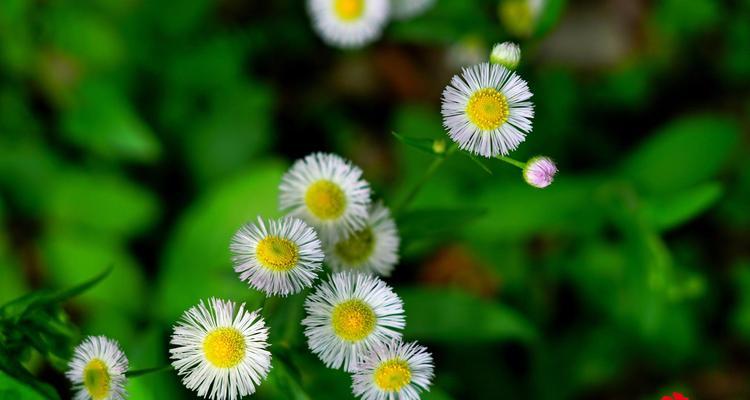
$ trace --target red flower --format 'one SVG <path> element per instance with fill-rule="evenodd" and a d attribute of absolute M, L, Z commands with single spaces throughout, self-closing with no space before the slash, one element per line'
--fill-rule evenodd
<path fill-rule="evenodd" d="M 675 392 L 671 395 L 673 396 L 664 396 L 660 399 L 663 400 L 690 400 L 682 394 Z"/>

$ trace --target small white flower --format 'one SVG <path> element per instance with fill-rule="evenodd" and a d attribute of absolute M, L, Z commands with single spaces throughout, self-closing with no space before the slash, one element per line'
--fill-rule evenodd
<path fill-rule="evenodd" d="M 490 62 L 493 64 L 499 64 L 511 70 L 515 70 L 520 61 L 521 55 L 520 47 L 516 44 L 511 42 L 505 42 L 500 44 L 496 44 L 493 48 L 490 57 Z"/>
<path fill-rule="evenodd" d="M 380 345 L 365 353 L 359 365 L 359 369 L 353 374 L 353 393 L 364 400 L 387 400 L 391 399 L 408 400 L 419 400 L 421 391 L 428 390 L 433 376 L 433 358 L 426 348 L 415 343 L 403 343 L 399 341 L 393 341 L 385 345 Z"/>
<path fill-rule="evenodd" d="M 289 212 L 291 216 L 299 217 L 315 228 L 324 241 L 335 240 L 363 228 L 367 219 L 370 202 L 370 188 L 368 183 L 362 179 L 362 170 L 334 154 L 314 153 L 296 162 L 283 177 L 280 187 L 280 208 Z"/>
<path fill-rule="evenodd" d="M 104 336 L 89 336 L 79 345 L 75 348 L 73 357 L 68 366 L 67 377 L 72 383 L 75 391 L 74 400 L 124 400 L 127 395 L 125 388 L 127 380 L 125 374 L 128 369 L 128 360 L 120 348 L 117 342 Z"/>
<path fill-rule="evenodd" d="M 399 258 L 398 251 L 400 240 L 396 225 L 388 209 L 378 202 L 372 206 L 366 226 L 362 229 L 353 233 L 346 238 L 328 244 L 326 253 L 328 257 L 327 262 L 334 271 L 352 270 L 360 272 L 377 274 L 383 276 L 389 276 Z"/>
<path fill-rule="evenodd" d="M 396 19 L 408 19 L 419 15 L 425 12 L 435 4 L 435 0 L 392 0 L 391 6 L 392 12 L 392 16 Z"/>
<path fill-rule="evenodd" d="M 184 313 L 179 323 L 175 327 L 170 341 L 171 347 L 170 352 L 173 366 L 182 378 L 182 383 L 189 389 L 197 392 L 198 396 L 216 400 L 237 399 L 255 392 L 257 386 L 267 375 L 271 366 L 271 355 L 267 348 L 268 329 L 258 311 L 248 312 L 242 303 L 236 311 L 236 303 L 212 298 L 206 306 L 202 301 Z"/>
<path fill-rule="evenodd" d="M 269 220 L 265 222 L 259 216 L 257 224 L 246 224 L 233 236 L 230 249 L 233 254 L 234 269 L 240 275 L 240 279 L 249 283 L 252 287 L 269 295 L 279 295 L 284 296 L 300 292 L 303 288 L 310 287 L 320 270 L 324 255 L 321 249 L 321 243 L 315 231 L 300 219 L 288 217 L 278 220 Z"/>
<path fill-rule="evenodd" d="M 442 106 L 443 124 L 447 130 L 451 139 L 458 143 L 460 148 L 485 157 L 494 157 L 500 155 L 506 155 L 525 140 L 525 135 L 532 130 L 533 106 L 529 100 L 532 96 L 527 83 L 515 73 L 502 66 L 487 63 L 483 63 L 472 67 L 464 69 L 461 75 L 456 75 L 444 91 Z"/>
<path fill-rule="evenodd" d="M 354 48 L 363 46 L 379 38 L 386 23 L 390 12 L 390 0 L 307 0 L 308 11 L 312 19 L 314 28 L 325 42 L 332 46 L 343 48 Z"/>
<path fill-rule="evenodd" d="M 307 317 L 301 322 L 304 326 L 309 348 L 330 368 L 342 368 L 350 373 L 356 368 L 358 359 L 364 352 L 373 346 L 401 338 L 400 331 L 405 325 L 402 301 L 383 281 L 373 276 L 348 272 L 332 274 L 329 280 L 324 282 L 306 299 L 305 306 Z"/>

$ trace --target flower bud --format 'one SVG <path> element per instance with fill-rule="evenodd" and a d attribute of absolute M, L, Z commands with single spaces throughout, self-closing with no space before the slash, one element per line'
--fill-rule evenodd
<path fill-rule="evenodd" d="M 537 156 L 528 161 L 523 171 L 524 180 L 530 185 L 539 188 L 544 188 L 550 185 L 553 181 L 558 170 L 554 162 L 549 157 Z"/>
<path fill-rule="evenodd" d="M 510 42 L 505 42 L 500 44 L 496 44 L 493 48 L 490 57 L 490 63 L 501 65 L 511 70 L 515 70 L 520 61 L 521 53 L 519 46 L 517 44 Z"/>

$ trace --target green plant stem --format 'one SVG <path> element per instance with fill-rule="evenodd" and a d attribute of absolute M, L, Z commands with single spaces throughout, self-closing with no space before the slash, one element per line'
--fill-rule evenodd
<path fill-rule="evenodd" d="M 135 370 L 128 371 L 125 373 L 126 377 L 131 378 L 137 377 L 153 373 L 161 372 L 172 369 L 172 364 L 168 364 L 163 366 L 158 367 L 150 368 Z"/>
<path fill-rule="evenodd" d="M 457 150 L 455 143 L 453 143 L 446 151 L 443 155 L 435 158 L 425 171 L 425 172 L 418 182 L 413 186 L 404 199 L 394 209 L 394 215 L 398 215 L 403 212 L 414 199 L 424 186 L 437 171 L 451 154 Z"/>
<path fill-rule="evenodd" d="M 515 166 L 523 170 L 526 166 L 526 163 L 521 162 L 512 158 L 505 156 L 496 156 L 496 158 L 507 163 Z"/>

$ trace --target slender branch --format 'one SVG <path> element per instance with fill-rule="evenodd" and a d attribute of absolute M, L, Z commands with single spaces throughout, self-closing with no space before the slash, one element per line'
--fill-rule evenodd
<path fill-rule="evenodd" d="M 172 365 L 168 364 L 163 366 L 136 370 L 127 371 L 125 374 L 128 378 L 138 377 L 152 373 L 156 373 L 166 371 L 172 369 Z"/>
<path fill-rule="evenodd" d="M 496 158 L 507 163 L 517 167 L 521 169 L 525 169 L 526 165 L 526 163 L 521 162 L 509 157 L 505 156 L 497 156 Z"/>
<path fill-rule="evenodd" d="M 397 215 L 404 211 L 414 199 L 424 186 L 431 178 L 445 161 L 457 148 L 454 142 L 446 151 L 444 155 L 436 157 L 428 167 L 423 175 L 411 189 L 406 196 L 398 205 L 394 207 L 393 215 Z"/>

